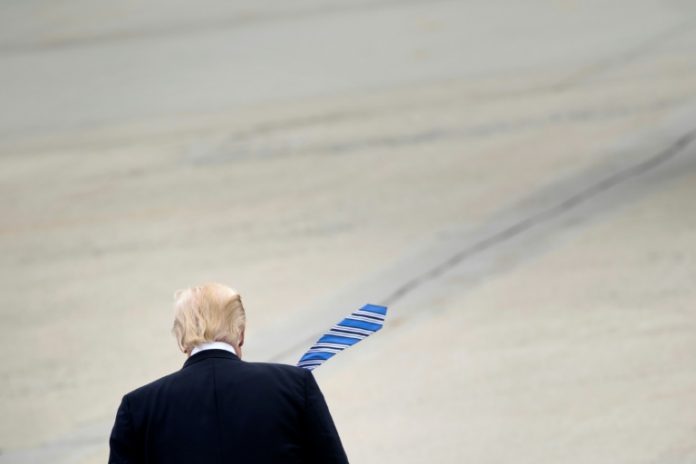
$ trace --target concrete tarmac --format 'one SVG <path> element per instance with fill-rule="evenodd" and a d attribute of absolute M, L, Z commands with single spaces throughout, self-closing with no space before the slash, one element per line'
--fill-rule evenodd
<path fill-rule="evenodd" d="M 533 462 L 654 463 L 695 461 L 696 341 L 696 217 L 691 206 L 696 195 L 696 8 L 687 1 L 535 2 L 382 1 L 233 4 L 226 2 L 122 2 L 106 6 L 83 1 L 14 3 L 0 6 L 0 137 L 2 349 L 0 404 L 0 463 L 93 463 L 106 461 L 108 432 L 122 394 L 181 366 L 183 359 L 169 333 L 173 290 L 207 280 L 226 282 L 241 291 L 250 319 L 245 360 L 292 362 L 322 329 L 365 301 L 390 304 L 390 317 L 384 330 L 315 371 L 352 462 Z"/>

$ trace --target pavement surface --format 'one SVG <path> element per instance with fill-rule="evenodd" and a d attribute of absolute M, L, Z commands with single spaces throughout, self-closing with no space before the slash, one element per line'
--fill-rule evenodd
<path fill-rule="evenodd" d="M 225 282 L 241 291 L 250 323 L 244 359 L 292 363 L 324 328 L 364 302 L 390 305 L 385 329 L 315 371 L 352 462 L 448 462 L 696 463 L 696 211 L 696 5 L 686 1 L 401 1 L 197 2 L 49 2 L 37 0 L 0 5 L 0 222 L 1 272 L 0 463 L 105 463 L 108 435 L 121 394 L 180 367 L 184 360 L 169 333 L 173 290 L 208 280 Z"/>

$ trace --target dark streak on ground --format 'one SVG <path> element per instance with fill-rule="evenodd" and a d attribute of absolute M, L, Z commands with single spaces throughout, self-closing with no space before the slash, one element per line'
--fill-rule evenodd
<path fill-rule="evenodd" d="M 680 136 L 676 140 L 653 156 L 643 161 L 603 178 L 579 192 L 566 198 L 550 208 L 529 216 L 500 231 L 493 234 L 453 254 L 447 259 L 404 283 L 385 297 L 375 304 L 391 306 L 427 283 L 436 279 L 469 258 L 493 248 L 507 241 L 520 235 L 533 228 L 567 213 L 573 209 L 602 194 L 628 181 L 641 176 L 668 162 L 684 151 L 696 138 L 696 127 Z M 280 362 L 292 353 L 310 346 L 322 335 L 316 334 L 301 341 L 273 356 L 269 361 L 274 362 Z"/>
<path fill-rule="evenodd" d="M 518 132 L 530 129 L 538 129 L 560 123 L 578 123 L 613 120 L 633 116 L 647 112 L 666 109 L 683 103 L 683 98 L 661 100 L 646 104 L 603 109 L 593 108 L 554 113 L 524 119 L 492 122 L 457 128 L 433 128 L 417 131 L 412 130 L 398 134 L 310 146 L 292 147 L 281 141 L 266 147 L 245 146 L 245 142 L 253 145 L 254 137 L 247 137 L 236 139 L 225 139 L 215 148 L 206 153 L 192 156 L 192 163 L 197 164 L 215 164 L 249 158 L 268 158 L 284 156 L 294 152 L 300 152 L 304 155 L 313 154 L 337 155 L 360 150 L 378 148 L 397 148 L 405 146 L 443 141 L 449 139 L 464 138 L 487 137 Z"/>
<path fill-rule="evenodd" d="M 696 128 L 680 137 L 670 145 L 654 156 L 642 162 L 625 169 L 599 181 L 580 192 L 567 198 L 554 206 L 524 219 L 454 254 L 450 258 L 407 282 L 378 303 L 388 306 L 393 304 L 428 281 L 433 280 L 473 255 L 483 252 L 532 228 L 557 217 L 567 212 L 573 208 L 631 179 L 642 175 L 665 163 L 679 154 L 692 142 L 696 139 Z"/>

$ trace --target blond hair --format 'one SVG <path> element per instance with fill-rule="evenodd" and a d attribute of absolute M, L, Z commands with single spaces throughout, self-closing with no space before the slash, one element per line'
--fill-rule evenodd
<path fill-rule="evenodd" d="M 178 290 L 174 294 L 174 320 L 172 331 L 182 352 L 189 354 L 196 345 L 206 342 L 215 341 L 223 341 L 234 344 L 239 343 L 245 324 L 245 314 L 240 295 L 236 290 L 218 283 L 206 283 L 194 287 Z"/>

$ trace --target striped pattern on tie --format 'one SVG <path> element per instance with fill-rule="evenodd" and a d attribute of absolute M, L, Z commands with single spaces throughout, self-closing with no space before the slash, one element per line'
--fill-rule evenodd
<path fill-rule="evenodd" d="M 367 304 L 335 325 L 318 340 L 300 359 L 297 366 L 311 371 L 336 354 L 353 345 L 382 328 L 387 312 L 387 307 Z"/>

